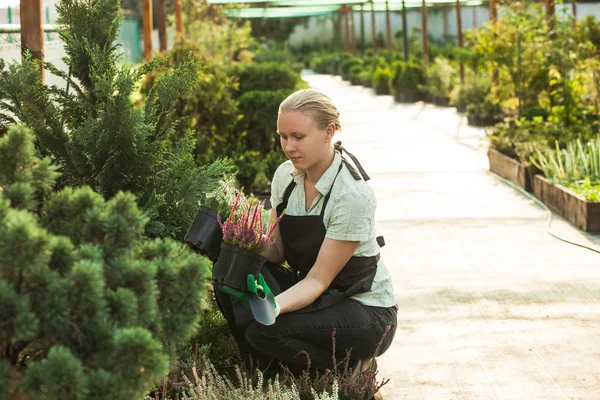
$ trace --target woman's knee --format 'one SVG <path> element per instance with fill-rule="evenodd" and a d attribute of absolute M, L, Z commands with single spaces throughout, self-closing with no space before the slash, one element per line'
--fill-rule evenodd
<path fill-rule="evenodd" d="M 244 331 L 244 335 L 246 339 L 251 346 L 257 350 L 262 351 L 265 349 L 273 348 L 280 340 L 280 339 L 274 330 L 272 326 L 266 326 L 253 321 L 248 325 Z"/>

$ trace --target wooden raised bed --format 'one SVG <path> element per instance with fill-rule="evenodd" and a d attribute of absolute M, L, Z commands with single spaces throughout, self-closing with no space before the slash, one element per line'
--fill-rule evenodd
<path fill-rule="evenodd" d="M 533 182 L 533 194 L 550 208 L 568 220 L 580 229 L 589 232 L 600 232 L 600 203 L 588 201 L 583 197 L 558 184 L 551 184 L 542 175 L 535 175 Z"/>
<path fill-rule="evenodd" d="M 490 148 L 488 152 L 489 166 L 489 170 L 504 178 L 509 180 L 529 192 L 533 191 L 530 177 L 524 165 L 513 158 L 509 157 L 494 149 Z"/>

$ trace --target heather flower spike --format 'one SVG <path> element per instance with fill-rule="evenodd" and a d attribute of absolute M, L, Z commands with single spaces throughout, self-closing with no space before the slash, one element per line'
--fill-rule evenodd
<path fill-rule="evenodd" d="M 243 214 L 236 213 L 240 203 L 247 203 L 247 200 L 241 191 L 238 194 L 227 219 L 223 222 L 219 216 L 218 220 L 223 232 L 223 239 L 225 243 L 232 244 L 242 248 L 246 248 L 250 251 L 259 254 L 263 252 L 270 246 L 272 241 L 270 237 L 281 219 L 281 216 L 272 224 L 267 229 L 266 236 L 264 233 L 264 226 L 262 217 L 264 206 L 262 202 L 257 202 L 249 207 Z"/>

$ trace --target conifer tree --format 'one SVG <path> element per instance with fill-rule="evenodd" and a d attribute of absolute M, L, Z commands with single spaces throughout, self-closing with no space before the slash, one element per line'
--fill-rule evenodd
<path fill-rule="evenodd" d="M 145 230 L 152 236 L 173 236 L 181 238 L 196 212 L 198 199 L 206 192 L 215 187 L 217 182 L 231 168 L 228 162 L 220 160 L 209 166 L 199 167 L 195 164 L 193 153 L 195 146 L 194 133 L 188 132 L 183 139 L 173 133 L 178 122 L 175 110 L 178 99 L 187 97 L 198 83 L 199 66 L 191 57 L 177 68 L 170 68 L 151 88 L 143 109 L 135 108 L 131 98 L 136 85 L 145 74 L 152 70 L 168 68 L 167 62 L 158 58 L 136 69 L 120 65 L 120 55 L 116 41 L 121 22 L 118 0 L 61 0 L 57 5 L 59 32 L 64 45 L 69 71 L 61 71 L 49 63 L 45 65 L 47 71 L 63 78 L 69 83 L 66 89 L 44 86 L 38 78 L 37 66 L 27 59 L 7 66 L 0 62 L 0 134 L 13 124 L 23 122 L 32 128 L 36 137 L 36 147 L 42 156 L 48 156 L 61 167 L 60 187 L 88 185 L 108 200 L 121 191 L 128 191 L 136 195 L 140 206 L 151 219 Z"/>
<path fill-rule="evenodd" d="M 29 128 L 14 126 L 0 140 L 0 316 L 0 399 L 80 400 L 120 399 L 124 400 L 141 399 L 169 369 L 170 354 L 176 342 L 188 339 L 199 317 L 201 303 L 207 292 L 208 266 L 206 260 L 172 239 L 143 239 L 143 232 L 148 219 L 138 208 L 133 195 L 120 192 L 107 201 L 88 186 L 51 191 L 59 174 L 48 158 L 35 158 L 34 137 Z"/>

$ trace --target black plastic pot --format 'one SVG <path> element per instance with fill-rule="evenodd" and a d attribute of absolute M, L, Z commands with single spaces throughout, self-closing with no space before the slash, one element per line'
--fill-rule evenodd
<path fill-rule="evenodd" d="M 201 206 L 187 232 L 184 240 L 188 245 L 201 254 L 207 256 L 210 260 L 214 262 L 218 259 L 223 239 L 223 233 L 217 219 L 217 213 L 213 210 L 206 208 L 208 207 Z"/>
<path fill-rule="evenodd" d="M 423 96 L 418 91 L 410 90 L 406 90 L 404 91 L 397 91 L 393 93 L 394 98 L 396 102 L 403 103 L 413 103 L 421 100 Z"/>
<path fill-rule="evenodd" d="M 263 256 L 253 253 L 246 249 L 231 244 L 223 243 L 219 257 L 213 268 L 213 281 L 224 284 L 238 290 L 245 291 L 247 284 L 247 275 L 252 274 L 257 277 L 266 260 Z"/>

